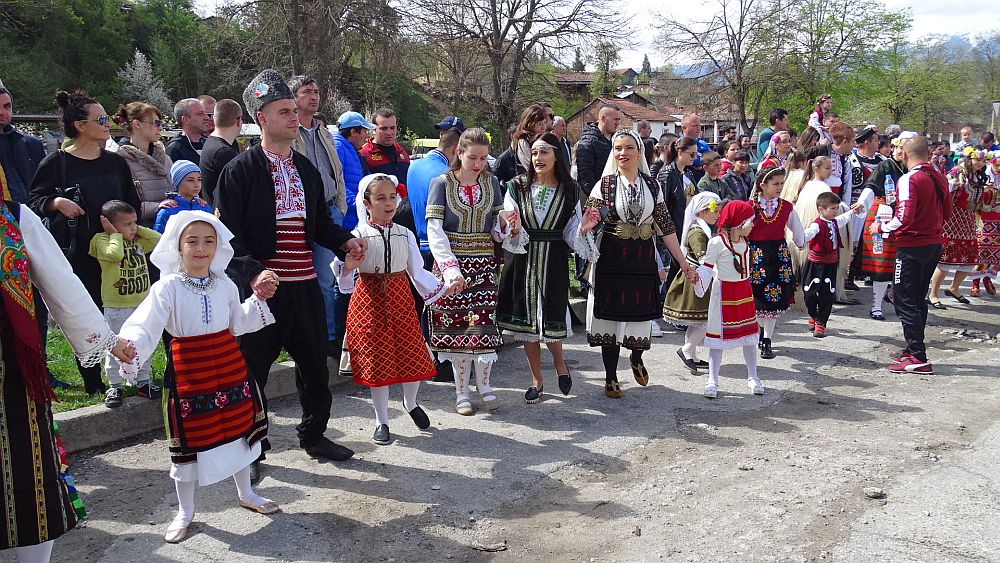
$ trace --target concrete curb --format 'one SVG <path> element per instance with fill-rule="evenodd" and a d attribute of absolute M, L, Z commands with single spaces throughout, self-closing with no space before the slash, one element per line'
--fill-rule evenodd
<path fill-rule="evenodd" d="M 67 449 L 71 453 L 90 448 L 104 446 L 130 437 L 164 428 L 160 401 L 153 401 L 137 397 L 128 397 L 119 409 L 109 409 L 100 404 L 55 414 L 54 418 L 58 422 L 63 441 Z M 294 362 L 289 361 L 273 365 L 270 372 L 266 392 L 268 398 L 273 399 L 297 393 L 294 372 Z M 328 363 L 330 371 L 330 386 L 334 387 L 353 381 L 353 379 L 339 376 L 339 364 L 331 360 Z"/>

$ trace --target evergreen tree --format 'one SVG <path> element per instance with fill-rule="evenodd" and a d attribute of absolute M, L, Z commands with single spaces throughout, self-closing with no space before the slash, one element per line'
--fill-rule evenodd
<path fill-rule="evenodd" d="M 572 70 L 578 72 L 585 72 L 585 64 L 583 60 L 581 51 L 578 46 L 575 50 L 575 57 L 574 61 L 572 65 Z"/>
<path fill-rule="evenodd" d="M 157 107 L 166 115 L 170 115 L 172 110 L 172 104 L 167 95 L 161 79 L 154 74 L 152 65 L 147 57 L 136 48 L 132 61 L 128 62 L 117 74 L 123 85 L 122 93 L 124 101 L 144 101 Z"/>

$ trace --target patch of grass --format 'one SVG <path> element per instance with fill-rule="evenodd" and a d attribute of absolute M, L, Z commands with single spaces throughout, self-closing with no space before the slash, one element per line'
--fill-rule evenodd
<path fill-rule="evenodd" d="M 88 396 L 84 390 L 84 384 L 76 365 L 73 351 L 63 334 L 58 328 L 51 328 L 48 333 L 47 343 L 48 365 L 50 371 L 54 377 L 71 384 L 69 389 L 55 389 L 55 393 L 59 400 L 53 403 L 52 408 L 54 412 L 62 412 L 96 404 L 103 404 L 104 399 L 103 395 Z M 162 379 L 166 361 L 163 345 L 159 343 L 151 358 L 152 366 L 152 372 L 151 377 L 155 384 L 162 385 Z M 135 395 L 135 388 L 124 384 L 123 389 L 126 397 Z M 277 362 L 282 362 L 290 359 L 286 351 L 282 350 Z"/>

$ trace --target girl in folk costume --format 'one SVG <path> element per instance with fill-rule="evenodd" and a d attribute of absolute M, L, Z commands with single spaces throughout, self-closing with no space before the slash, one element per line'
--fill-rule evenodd
<path fill-rule="evenodd" d="M 596 226 L 599 216 L 596 209 L 589 209 L 586 219 L 581 217 L 577 185 L 572 179 L 556 136 L 546 133 L 535 137 L 531 146 L 531 166 L 526 174 L 511 181 L 504 199 L 504 210 L 519 219 L 519 229 L 504 241 L 504 248 L 511 252 L 505 261 L 500 281 L 497 321 L 505 338 L 522 341 L 533 381 L 525 393 L 525 401 L 530 404 L 539 402 L 543 390 L 540 343 L 544 342 L 552 355 L 561 392 L 565 395 L 571 391 L 572 379 L 563 357 L 562 340 L 573 334 L 567 316 L 569 281 L 568 260 L 571 249 L 588 261 L 593 258 L 593 237 L 585 235 Z"/>
<path fill-rule="evenodd" d="M 828 115 L 832 108 L 832 96 L 825 94 L 817 98 L 816 106 L 809 116 L 807 125 L 817 130 L 820 134 L 821 138 L 833 143 L 833 139 L 828 130 Z"/>
<path fill-rule="evenodd" d="M 944 223 L 942 236 L 943 240 L 942 253 L 938 267 L 932 276 L 930 297 L 931 305 L 939 309 L 946 308 L 939 302 L 938 293 L 948 272 L 954 272 L 952 281 L 949 287 L 945 289 L 945 294 L 961 303 L 968 304 L 969 300 L 960 293 L 960 285 L 976 268 L 980 261 L 976 225 L 976 214 L 980 209 L 987 182 L 987 177 L 984 170 L 986 162 L 986 151 L 967 146 L 958 165 L 947 175 L 953 201 L 953 215 Z"/>
<path fill-rule="evenodd" d="M 757 361 L 755 349 L 759 336 L 753 293 L 749 280 L 751 250 L 746 237 L 754 227 L 754 223 L 757 213 L 750 203 L 737 200 L 726 204 L 718 219 L 718 234 L 709 241 L 702 262 L 697 271 L 698 279 L 694 294 L 700 297 L 710 293 L 710 300 L 706 330 L 705 345 L 709 348 L 708 379 L 703 395 L 708 398 L 716 398 L 723 353 L 727 349 L 742 348 L 744 360 L 747 368 L 747 384 L 754 395 L 764 394 L 764 388 L 757 374 Z"/>
<path fill-rule="evenodd" d="M 502 211 L 503 198 L 498 180 L 486 169 L 490 143 L 482 129 L 473 128 L 465 131 L 460 137 L 457 156 L 447 173 L 434 179 L 429 186 L 426 216 L 428 221 L 428 241 L 435 263 L 434 271 L 441 276 L 454 293 L 442 298 L 429 308 L 430 349 L 438 353 L 440 361 L 452 361 L 456 391 L 456 411 L 464 416 L 473 414 L 469 393 L 470 376 L 475 371 L 477 389 L 481 396 L 484 408 L 491 411 L 498 408 L 498 401 L 488 381 L 501 341 L 496 322 L 498 275 L 494 243 L 502 240 L 508 226 L 506 218 L 516 222 L 517 218 Z"/>
<path fill-rule="evenodd" d="M 755 180 L 755 193 L 750 202 L 754 211 L 754 226 L 748 237 L 752 257 L 749 271 L 761 333 L 759 344 L 761 357 L 767 359 L 774 357 L 771 345 L 774 328 L 778 317 L 788 308 L 795 295 L 795 279 L 792 268 L 791 255 L 785 239 L 786 228 L 792 233 L 794 245 L 801 249 L 803 245 L 803 228 L 791 203 L 779 197 L 783 184 L 785 172 L 782 168 L 768 167 L 761 171 Z"/>
<path fill-rule="evenodd" d="M 787 131 L 775 132 L 771 138 L 765 152 L 762 156 L 757 168 L 758 173 L 769 167 L 784 167 L 785 161 L 792 146 L 791 144 L 790 135 Z"/>
<path fill-rule="evenodd" d="M 138 361 L 122 365 L 122 374 L 132 380 L 131 373 L 152 354 L 165 328 L 173 337 L 170 349 L 174 367 L 174 381 L 165 381 L 164 416 L 171 459 L 170 475 L 174 482 L 180 508 L 165 532 L 165 541 L 172 543 L 182 541 L 195 514 L 195 489 L 233 476 L 241 506 L 265 515 L 279 511 L 277 503 L 256 494 L 250 484 L 250 466 L 261 454 L 260 440 L 267 435 L 267 420 L 258 390 L 250 377 L 235 338 L 275 322 L 264 300 L 270 295 L 254 294 L 241 304 L 237 287 L 224 272 L 233 255 L 232 234 L 213 214 L 184 210 L 169 219 L 163 236 L 149 258 L 161 270 L 161 278 L 151 288 L 147 297 L 125 323 L 120 334 L 135 346 Z"/>
<path fill-rule="evenodd" d="M 603 229 L 598 238 L 599 255 L 590 267 L 589 278 L 592 288 L 587 300 L 587 328 L 589 345 L 601 347 L 606 374 L 605 395 L 611 398 L 624 397 L 617 376 L 617 366 L 622 346 L 631 350 L 630 363 L 635 380 L 643 387 L 648 383 L 648 373 L 641 359 L 643 352 L 650 347 L 651 321 L 661 314 L 658 302 L 660 280 L 658 274 L 654 236 L 659 236 L 687 278 L 693 282 L 697 278 L 680 249 L 674 226 L 658 185 L 649 175 L 642 148 L 642 142 L 636 133 L 626 129 L 621 129 L 612 136 L 612 149 L 599 184 L 595 185 L 584 207 L 599 210 Z"/>
<path fill-rule="evenodd" d="M 900 178 L 907 172 L 903 162 L 902 142 L 914 135 L 910 133 L 892 141 L 894 151 L 891 158 L 884 160 L 877 166 L 864 186 L 857 202 L 852 208 L 855 212 L 867 212 L 860 245 L 862 275 L 872 283 L 873 292 L 870 318 L 884 321 L 883 302 L 892 283 L 895 265 L 896 245 L 892 233 L 874 234 L 871 231 L 875 221 L 883 218 L 885 210 L 879 211 L 882 206 L 888 206 L 890 213 L 885 219 L 890 219 L 895 216 L 897 198 L 896 187 Z M 876 236 L 880 237 L 881 252 L 876 252 Z"/>
<path fill-rule="evenodd" d="M 677 324 L 687 326 L 684 344 L 676 353 L 692 374 L 697 374 L 697 369 L 707 369 L 708 363 L 697 358 L 697 349 L 705 340 L 710 298 L 707 294 L 700 297 L 695 294 L 695 285 L 679 275 L 673 279 L 667 291 L 663 312 L 664 319 Z M 722 201 L 713 192 L 703 192 L 694 196 L 686 209 L 680 245 L 688 264 L 694 269 L 702 264 L 710 240 L 713 235 L 712 230 L 718 219 Z"/>
<path fill-rule="evenodd" d="M 977 233 L 977 241 L 979 249 L 979 269 L 982 273 L 982 278 L 973 280 L 970 295 L 980 297 L 980 280 L 988 295 L 996 295 L 996 290 L 991 278 L 997 276 L 997 271 L 1000 266 L 1000 193 L 998 193 L 997 184 L 1000 174 L 1000 151 L 993 151 L 988 154 L 989 162 L 987 169 L 987 181 L 984 191 L 980 213 L 980 226 Z"/>
<path fill-rule="evenodd" d="M 414 236 L 407 228 L 392 222 L 399 200 L 397 193 L 398 180 L 394 176 L 375 174 L 361 178 L 355 203 L 360 221 L 353 234 L 368 241 L 368 249 L 361 259 L 348 255 L 343 262 L 336 258 L 332 266 L 341 292 L 353 294 L 348 311 L 346 341 L 355 382 L 370 388 L 376 416 L 376 429 L 372 441 L 383 446 L 391 441 L 388 424 L 389 385 L 402 384 L 404 406 L 419 429 L 429 429 L 430 421 L 416 399 L 420 381 L 433 377 L 436 370 L 423 340 L 408 281 L 412 283 L 426 303 L 434 303 L 445 291 L 444 283 L 423 268 L 422 258 Z M 355 282 L 355 270 L 360 274 Z"/>
<path fill-rule="evenodd" d="M 131 358 L 126 343 L 117 339 L 56 243 L 38 217 L 26 206 L 7 201 L 0 203 L 0 260 L 3 270 L 0 280 L 0 447 L 0 489 L 6 492 L 0 504 L 0 515 L 5 523 L 0 538 L 0 550 L 13 548 L 20 563 L 48 562 L 55 539 L 76 526 L 78 517 L 72 479 L 65 471 L 57 447 L 50 404 L 55 397 L 49 383 L 36 316 L 33 291 L 39 290 L 52 317 L 59 325 L 83 366 L 97 366 L 109 350 L 123 362 Z M 0 168 L 0 183 L 5 184 L 3 172 Z"/>

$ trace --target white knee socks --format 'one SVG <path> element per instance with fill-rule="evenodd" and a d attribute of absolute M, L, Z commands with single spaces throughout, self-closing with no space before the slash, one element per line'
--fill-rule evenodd
<path fill-rule="evenodd" d="M 758 357 L 757 350 L 751 345 L 747 346 L 743 346 L 742 349 L 743 355 L 747 369 L 748 380 L 760 383 L 757 373 L 757 361 Z"/>
<path fill-rule="evenodd" d="M 403 393 L 403 404 L 406 411 L 409 412 L 418 406 L 417 400 L 417 396 L 420 384 L 420 382 L 408 382 L 406 383 L 402 383 Z"/>
<path fill-rule="evenodd" d="M 763 328 L 763 337 L 769 339 L 773 338 L 773 334 L 777 319 L 778 318 L 772 317 L 764 317 L 758 316 L 757 319 L 758 324 Z"/>
<path fill-rule="evenodd" d="M 16 559 L 18 563 L 48 563 L 50 559 L 51 553 L 53 548 L 54 540 L 50 540 L 37 545 L 18 547 L 15 548 Z"/>
<path fill-rule="evenodd" d="M 708 379 L 707 384 L 710 385 L 718 386 L 719 374 L 723 356 L 723 350 L 712 348 L 709 352 L 708 362 L 709 366 L 708 371 Z"/>
<path fill-rule="evenodd" d="M 453 369 L 456 396 L 458 401 L 469 400 L 469 384 L 473 367 L 474 358 L 457 358 L 453 354 L 451 358 Z"/>
<path fill-rule="evenodd" d="M 685 333 L 685 342 L 682 348 L 682 352 L 687 359 L 697 361 L 697 349 L 704 341 L 706 334 L 706 326 L 688 326 Z"/>
<path fill-rule="evenodd" d="M 382 386 L 380 387 L 371 387 L 370 390 L 376 417 L 377 425 L 388 424 L 389 420 L 388 412 L 389 390 L 389 386 Z"/>
<path fill-rule="evenodd" d="M 184 481 L 174 480 L 176 492 L 178 500 L 178 511 L 173 523 L 183 527 L 190 523 L 194 516 L 195 512 L 195 491 L 198 484 L 194 481 Z M 249 469 L 248 474 L 249 479 Z"/>
<path fill-rule="evenodd" d="M 885 282 L 873 282 L 873 301 L 871 309 L 871 312 L 882 312 L 882 306 L 884 298 L 892 283 L 887 281 Z"/>
<path fill-rule="evenodd" d="M 482 362 L 478 360 L 473 360 L 476 373 L 477 389 L 481 396 L 491 395 L 493 391 L 490 385 L 489 379 L 494 361 Z"/>
<path fill-rule="evenodd" d="M 250 465 L 233 474 L 233 478 L 237 488 L 239 498 L 243 501 L 255 505 L 262 504 L 268 500 L 256 494 L 252 487 L 250 475 Z"/>

